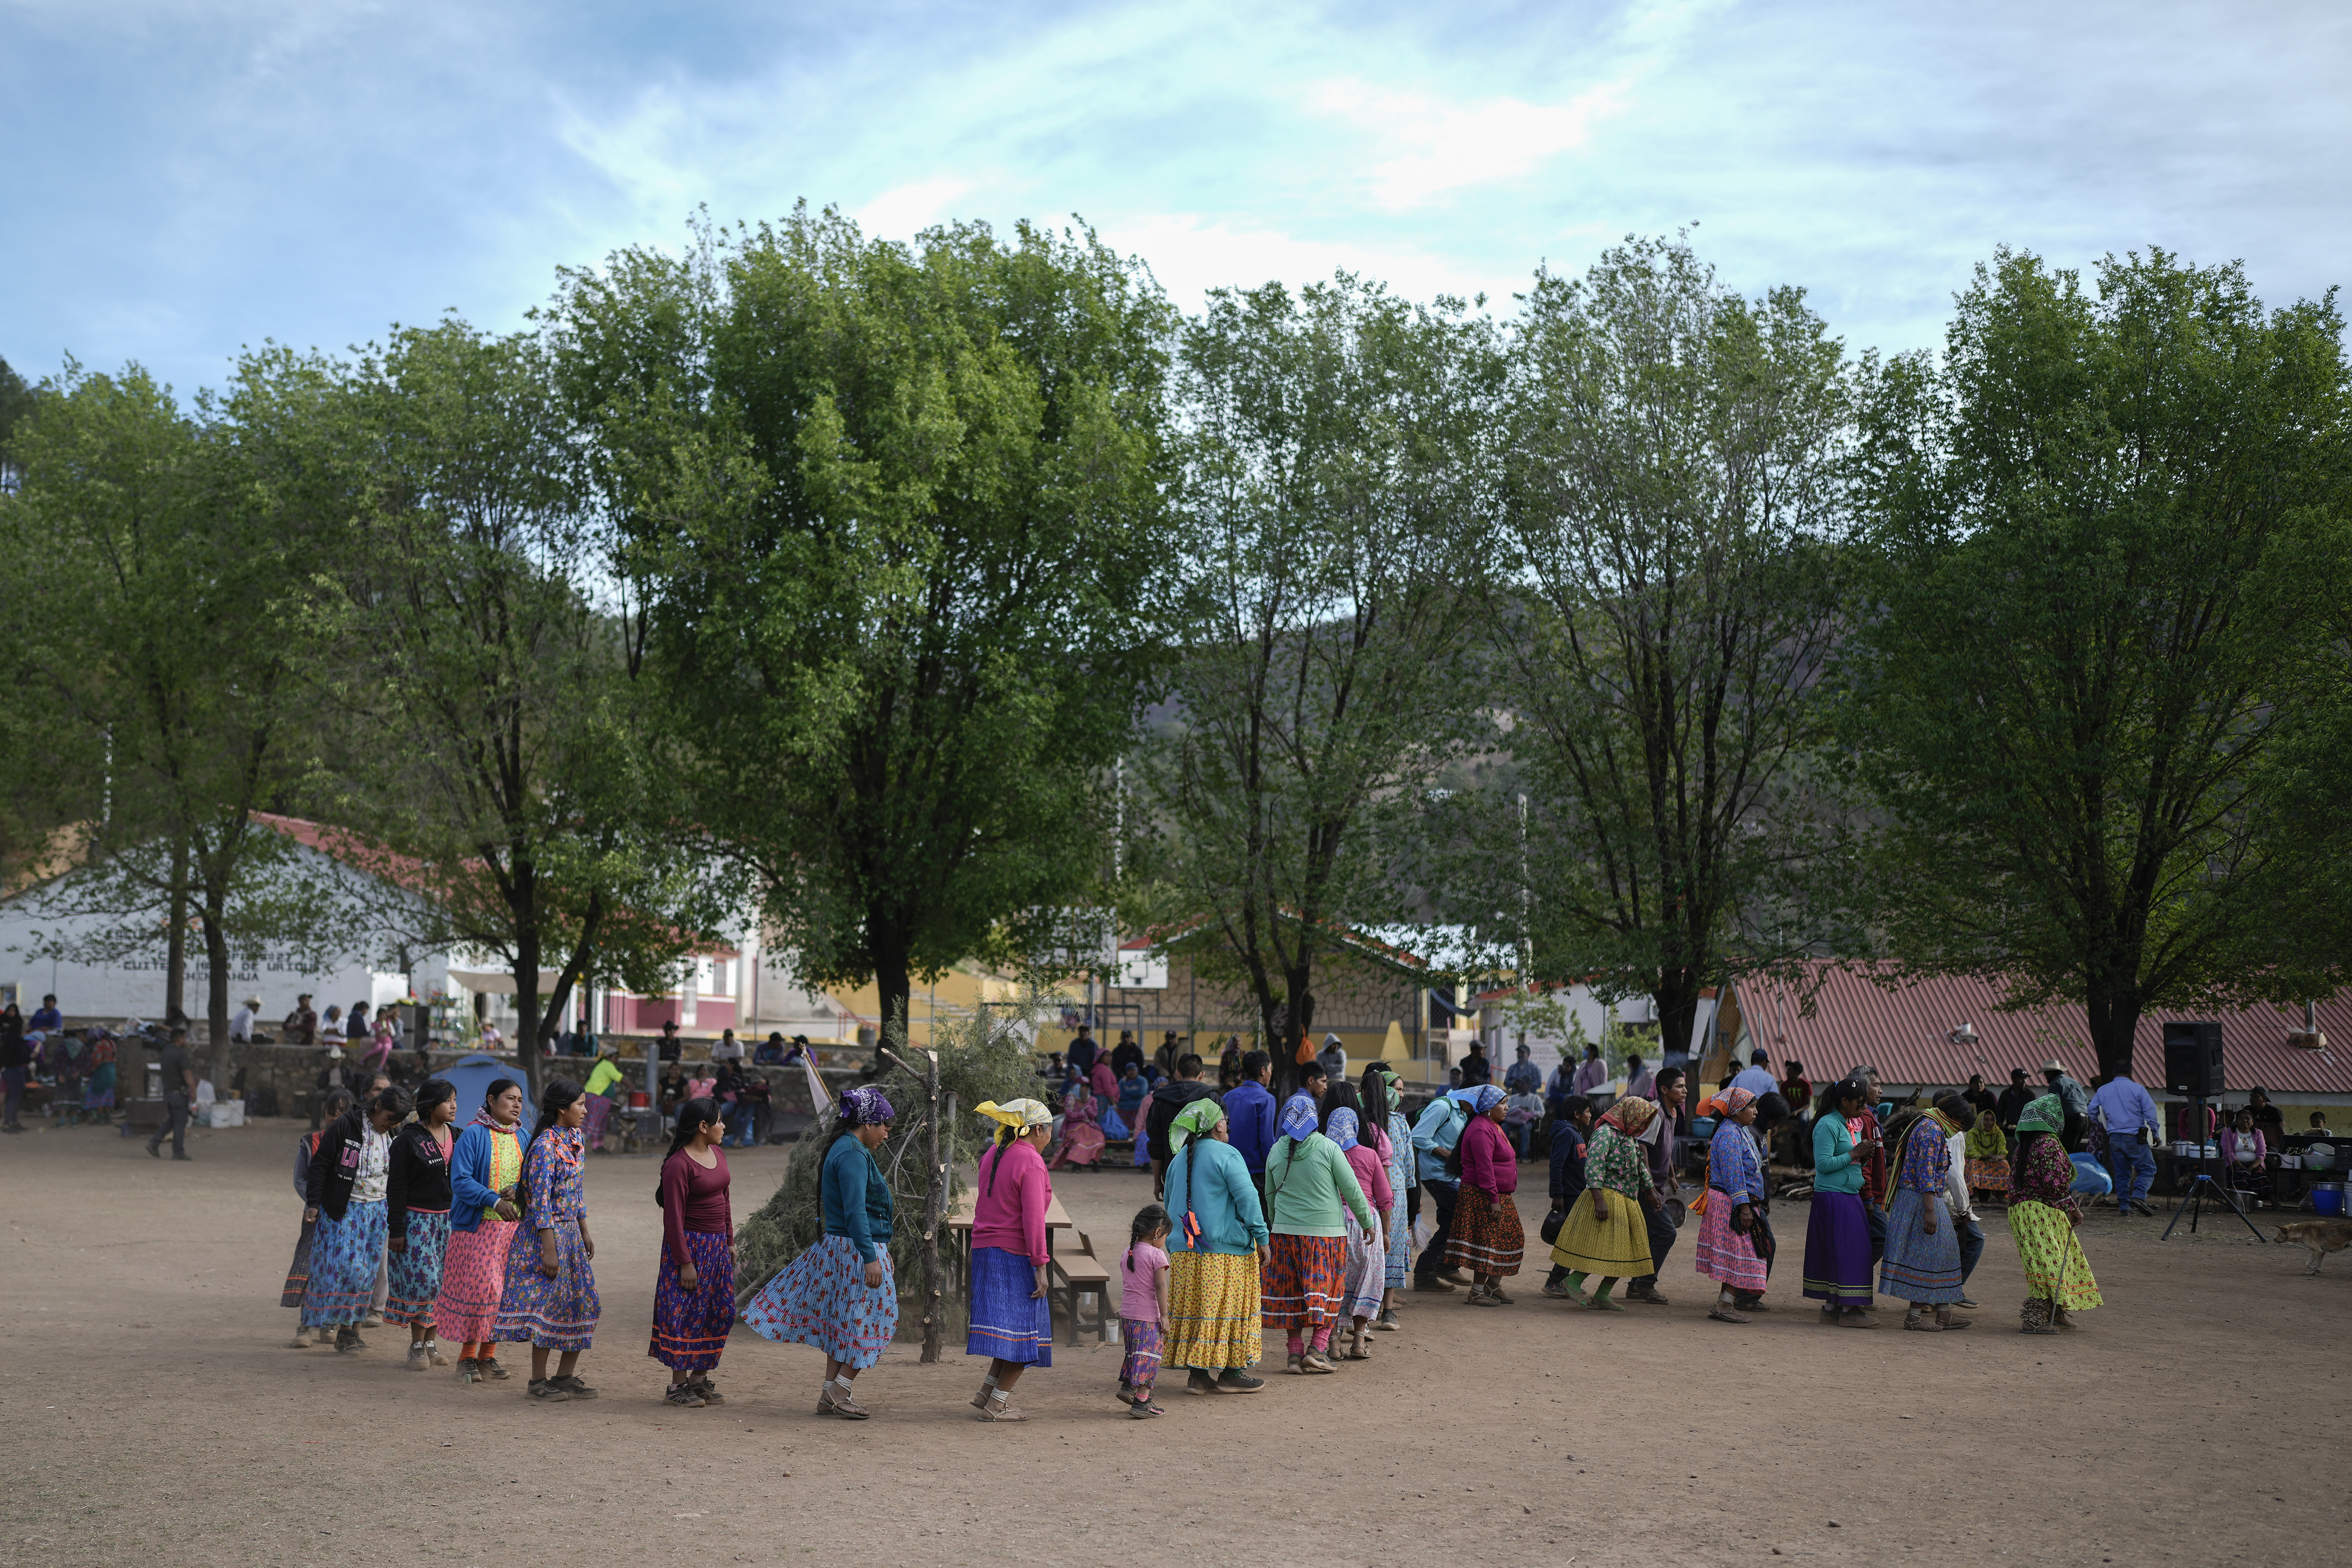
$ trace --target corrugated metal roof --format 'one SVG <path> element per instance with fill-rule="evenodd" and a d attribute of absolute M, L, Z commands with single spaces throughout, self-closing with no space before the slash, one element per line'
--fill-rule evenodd
<path fill-rule="evenodd" d="M 2082 1010 L 2065 1005 L 2001 1012 L 2006 989 L 1995 982 L 1937 976 L 1884 990 L 1863 971 L 1823 965 L 1811 978 L 1821 982 L 1811 1016 L 1801 1015 L 1795 988 L 1750 978 L 1734 987 L 1748 1049 L 1759 1045 L 1772 1053 L 1776 1072 L 1788 1058 L 1801 1060 L 1816 1085 L 1864 1062 L 1876 1066 L 1886 1085 L 1959 1085 L 1979 1072 L 1996 1088 L 2005 1085 L 2012 1067 L 2023 1067 L 2038 1082 L 2040 1067 L 2054 1056 L 2085 1084 L 2096 1075 Z M 2162 1024 L 2175 1018 L 2218 1018 L 2223 1027 L 2225 1084 L 2234 1093 L 2258 1086 L 2275 1093 L 2352 1093 L 2352 992 L 2317 1001 L 2317 1020 L 2331 1047 L 2319 1053 L 2286 1045 L 2287 1032 L 2301 1026 L 2301 1010 L 2263 1006 L 2243 1010 L 2143 1014 L 2135 1034 L 2134 1077 L 2152 1088 L 2162 1082 Z M 1961 1025 L 1970 1026 L 1979 1038 L 1963 1046 L 1949 1037 Z"/>

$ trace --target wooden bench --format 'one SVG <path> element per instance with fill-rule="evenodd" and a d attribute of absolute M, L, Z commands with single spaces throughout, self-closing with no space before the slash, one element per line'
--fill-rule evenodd
<path fill-rule="evenodd" d="M 1080 1329 L 1078 1297 L 1083 1293 L 1093 1292 L 1096 1301 L 1097 1342 L 1108 1339 L 1108 1326 L 1116 1310 L 1110 1299 L 1114 1282 L 1109 1272 L 1094 1255 L 1089 1238 L 1083 1232 L 1074 1232 L 1078 1248 L 1055 1256 L 1049 1275 L 1049 1295 L 1062 1295 L 1069 1326 L 1069 1344 L 1078 1343 Z"/>

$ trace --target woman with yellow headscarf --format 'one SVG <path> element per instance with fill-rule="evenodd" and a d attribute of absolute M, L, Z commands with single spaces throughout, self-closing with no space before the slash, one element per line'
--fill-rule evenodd
<path fill-rule="evenodd" d="M 972 1402 L 983 1422 L 1024 1422 L 1027 1416 L 1009 1405 L 1011 1392 L 1031 1365 L 1050 1366 L 1053 1337 L 1048 1294 L 1046 1215 L 1053 1193 L 1042 1151 L 1052 1136 L 1052 1113 L 1034 1098 L 982 1103 L 976 1113 L 997 1123 L 995 1142 L 980 1158 L 972 1233 L 968 1354 L 990 1356 L 991 1370 Z"/>
<path fill-rule="evenodd" d="M 1625 1309 L 1609 1294 L 1619 1278 L 1639 1278 L 1653 1272 L 1652 1257 L 1641 1199 L 1654 1186 L 1645 1150 L 1636 1140 L 1659 1112 L 1656 1105 L 1645 1099 L 1620 1099 L 1598 1121 L 1587 1151 L 1586 1186 L 1559 1232 L 1551 1253 L 1553 1264 L 1569 1271 L 1568 1282 L 1557 1290 L 1548 1284 L 1544 1291 L 1596 1310 L 1622 1311 Z M 1589 1300 L 1581 1292 L 1586 1276 L 1601 1275 L 1601 1282 Z"/>

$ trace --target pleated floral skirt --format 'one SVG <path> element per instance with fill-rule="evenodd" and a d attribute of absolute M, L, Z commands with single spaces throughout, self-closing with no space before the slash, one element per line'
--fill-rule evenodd
<path fill-rule="evenodd" d="M 506 1258 L 519 1222 L 502 1220 L 486 1212 L 473 1231 L 452 1231 L 445 1248 L 441 1282 L 435 1310 L 436 1334 L 462 1344 L 494 1342 L 506 1274 Z"/>
<path fill-rule="evenodd" d="M 731 1240 L 721 1233 L 687 1233 L 684 1239 L 698 1279 L 691 1291 L 677 1284 L 677 1272 L 665 1250 L 658 1263 L 653 1328 L 647 1354 L 677 1372 L 708 1372 L 717 1366 L 735 1319 L 733 1300 L 735 1288 Z"/>
<path fill-rule="evenodd" d="M 404 1249 L 388 1257 L 388 1297 L 383 1316 L 394 1324 L 435 1323 L 435 1305 L 440 1291 L 450 1230 L 449 1212 L 410 1210 Z"/>
<path fill-rule="evenodd" d="M 1347 1244 L 1344 1237 L 1314 1237 L 1277 1233 L 1272 1236 L 1260 1289 L 1262 1323 L 1267 1330 L 1303 1331 L 1331 1325 L 1344 1316 Z"/>
<path fill-rule="evenodd" d="M 1465 1182 L 1461 1188 L 1444 1256 L 1448 1267 L 1469 1269 L 1474 1275 L 1509 1277 L 1519 1273 L 1525 1250 L 1525 1230 L 1511 1194 L 1491 1195 Z"/>
<path fill-rule="evenodd" d="M 383 1258 L 387 1222 L 383 1201 L 352 1202 L 340 1220 L 320 1210 L 314 1231 L 301 1321 L 305 1328 L 356 1324 L 371 1311 L 376 1278 Z"/>
<path fill-rule="evenodd" d="M 588 1351 L 601 1313 L 601 1301 L 577 1216 L 557 1216 L 545 1226 L 556 1242 L 556 1275 L 551 1279 L 542 1272 L 539 1227 L 518 1228 L 509 1246 L 505 1278 L 494 1338 L 502 1342 L 523 1343 L 564 1353 Z"/>

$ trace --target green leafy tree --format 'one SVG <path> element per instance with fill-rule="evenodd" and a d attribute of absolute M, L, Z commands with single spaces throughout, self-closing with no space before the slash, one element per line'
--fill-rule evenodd
<path fill-rule="evenodd" d="M 1510 761 L 1495 786 L 1450 798 L 1446 836 L 1459 853 L 1444 880 L 1463 913 L 1527 944 L 1533 978 L 1591 984 L 1604 996 L 1652 995 L 1665 1046 L 1689 1041 L 1703 993 L 1735 971 L 1787 956 L 1792 943 L 1775 935 L 1790 872 L 1819 846 L 1822 815 L 1811 757 L 1829 731 L 1817 679 L 1840 624 L 1838 469 L 1851 410 L 1841 348 L 1794 288 L 1748 300 L 1723 288 L 1685 240 L 1651 239 L 1613 247 L 1581 279 L 1538 274 L 1513 335 L 1501 561 L 1487 587 L 1488 689 L 1501 721 L 1490 744 Z"/>
<path fill-rule="evenodd" d="M 2126 1072 L 2143 1011 L 2298 998 L 2338 984 L 2345 966 L 2332 913 L 2345 906 L 2283 766 L 2326 709 L 2314 664 L 2341 662 L 2324 647 L 2331 561 L 2343 547 L 2347 381 L 2334 298 L 2265 313 L 2236 266 L 2197 268 L 2154 250 L 2101 263 L 2093 287 L 2026 254 L 2001 251 L 1959 298 L 1943 364 L 1901 358 L 1875 373 L 1867 406 L 1866 488 L 1876 552 L 1864 619 L 1848 650 L 1846 738 L 1879 817 L 1864 864 L 1868 912 L 1905 970 L 1998 978 L 2017 1004 L 2080 1003 L 2102 1069 Z"/>
<path fill-rule="evenodd" d="M 400 332 L 349 376 L 347 450 L 362 500 L 357 541 L 327 583 L 320 625 L 334 641 L 333 689 L 355 736 L 338 754 L 336 816 L 363 833 L 387 876 L 427 896 L 432 915 L 412 940 L 497 954 L 511 968 L 527 1063 L 538 1040 L 560 1031 L 572 989 L 593 978 L 665 991 L 686 956 L 727 920 L 729 886 L 690 827 L 626 653 L 625 618 L 596 600 L 608 565 L 596 518 L 580 490 L 571 426 L 536 337 L 488 335 L 452 320 Z"/>
<path fill-rule="evenodd" d="M 976 224 L 929 230 L 912 248 L 865 238 L 846 218 L 802 207 L 785 221 L 703 241 L 683 260 L 640 249 L 570 278 L 553 312 L 572 405 L 595 433 L 595 475 L 623 539 L 638 646 L 683 736 L 698 817 L 758 879 L 769 923 L 808 984 L 877 984 L 885 1021 L 902 1016 L 913 984 L 968 957 L 1012 963 L 1042 951 L 1057 911 L 1099 881 L 1106 774 L 1129 737 L 1158 658 L 1154 599 L 1168 554 L 1157 482 L 1171 312 L 1146 274 L 1093 240 L 1021 226 L 1004 242 Z"/>
<path fill-rule="evenodd" d="M 1163 911 L 1209 973 L 1231 972 L 1251 999 L 1283 1071 L 1315 1022 L 1318 966 L 1343 949 L 1346 927 L 1402 914 L 1398 822 L 1454 759 L 1469 703 L 1476 601 L 1459 583 L 1477 563 L 1494 499 L 1486 432 L 1494 409 L 1501 361 L 1491 325 L 1451 300 L 1419 309 L 1346 275 L 1293 295 L 1280 286 L 1218 291 L 1183 333 L 1178 519 L 1171 542 L 1185 578 L 1173 712 L 1147 754 L 1144 779 L 1162 831 L 1150 870 Z"/>
<path fill-rule="evenodd" d="M 99 917 L 78 936 L 53 935 L 48 951 L 106 962 L 164 947 L 167 1015 L 183 1011 L 186 936 L 193 922 L 205 951 L 214 1077 L 226 1083 L 230 962 L 289 942 L 317 963 L 345 951 L 327 889 L 303 875 L 288 842 L 252 815 L 285 804 L 317 756 L 306 679 L 303 605 L 310 574 L 340 550 L 343 513 L 322 448 L 331 377 L 318 360 L 277 350 L 244 357 L 225 395 L 200 395 L 189 412 L 136 366 L 115 377 L 69 370 L 47 389 L 13 443 L 26 468 L 20 496 L 0 510 L 0 557 L 16 624 L 54 623 L 52 633 L 24 644 L 25 696 L 40 709 L 60 766 L 85 800 L 98 780 L 96 817 L 79 828 L 79 868 L 47 889 L 42 906 L 51 916 Z"/>

